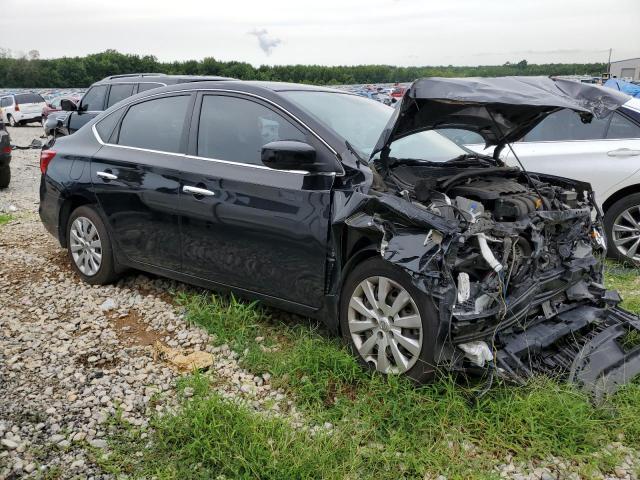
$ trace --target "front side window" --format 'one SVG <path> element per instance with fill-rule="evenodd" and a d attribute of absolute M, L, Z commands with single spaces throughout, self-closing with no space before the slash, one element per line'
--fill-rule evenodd
<path fill-rule="evenodd" d="M 252 101 L 235 97 L 207 95 L 203 98 L 198 133 L 197 156 L 218 159 L 242 163 L 261 165 L 261 149 L 267 143 L 279 140 L 287 140 L 306 141 L 305 135 L 291 123 L 283 117 L 265 106 Z"/>
<path fill-rule="evenodd" d="M 601 119 L 594 117 L 590 123 L 583 123 L 579 115 L 571 110 L 563 109 L 548 116 L 524 137 L 524 142 L 548 141 L 596 140 L 604 138 L 605 131 L 610 117 L 601 118 Z"/>
<path fill-rule="evenodd" d="M 86 93 L 82 99 L 81 104 L 82 110 L 87 111 L 102 111 L 104 107 L 104 102 L 108 86 L 104 85 L 98 85 L 100 86 L 91 87 Z"/>
<path fill-rule="evenodd" d="M 54 109 L 59 109 L 61 105 L 61 102 L 62 98 L 60 97 L 56 97 L 58 98 L 53 99 L 50 104 Z"/>
<path fill-rule="evenodd" d="M 159 98 L 147 101 L 131 106 L 123 118 L 117 143 L 121 145 L 160 151 L 176 153 L 180 151 L 180 147 L 190 95 L 175 96 Z"/>
<path fill-rule="evenodd" d="M 639 126 L 619 113 L 614 113 L 607 133 L 607 139 L 611 139 L 640 138 L 640 126 Z"/>
<path fill-rule="evenodd" d="M 108 108 L 116 103 L 129 97 L 133 94 L 133 84 L 115 84 L 111 86 L 107 107 Z"/>

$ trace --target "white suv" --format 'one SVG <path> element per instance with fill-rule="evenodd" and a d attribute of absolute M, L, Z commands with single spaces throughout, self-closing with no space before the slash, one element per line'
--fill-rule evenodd
<path fill-rule="evenodd" d="M 36 93 L 22 93 L 18 94 L 13 94 L 0 97 L 0 119 L 4 122 L 14 127 L 23 124 L 33 122 L 41 122 L 43 106 L 45 107 L 46 103 L 43 97 Z"/>

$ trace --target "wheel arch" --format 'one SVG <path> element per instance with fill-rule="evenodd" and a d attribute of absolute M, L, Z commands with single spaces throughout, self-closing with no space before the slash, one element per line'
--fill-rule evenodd
<path fill-rule="evenodd" d="M 605 213 L 617 202 L 627 196 L 633 194 L 640 193 L 640 184 L 634 184 L 623 188 L 617 191 L 607 198 L 602 204 L 604 213 Z"/>
<path fill-rule="evenodd" d="M 85 196 L 79 194 L 75 194 L 66 198 L 62 204 L 60 209 L 59 220 L 59 240 L 60 244 L 63 248 L 67 248 L 67 223 L 72 212 L 80 206 L 94 204 L 93 200 Z"/>

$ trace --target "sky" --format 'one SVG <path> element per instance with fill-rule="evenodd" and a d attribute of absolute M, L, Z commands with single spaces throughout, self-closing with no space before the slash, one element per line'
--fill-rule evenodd
<path fill-rule="evenodd" d="M 612 60 L 640 57 L 640 0 L 319 0 L 235 0 L 0 0 L 0 48 L 11 49 L 14 54 L 38 50 L 42 58 L 83 55 L 113 49 L 124 53 L 151 54 L 164 61 L 214 57 L 219 60 L 238 60 L 254 64 L 314 64 L 331 65 L 386 64 L 406 66 L 437 65 L 494 65 L 526 59 L 529 63 L 574 62 L 607 62 L 609 48 L 613 49 Z"/>

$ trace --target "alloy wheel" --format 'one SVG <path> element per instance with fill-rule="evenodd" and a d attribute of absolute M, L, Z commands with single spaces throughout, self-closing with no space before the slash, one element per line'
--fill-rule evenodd
<path fill-rule="evenodd" d="M 70 230 L 70 247 L 73 259 L 80 272 L 88 276 L 93 276 L 99 271 L 102 260 L 102 246 L 99 234 L 95 225 L 88 218 L 80 216 L 74 220 Z"/>
<path fill-rule="evenodd" d="M 613 224 L 612 236 L 614 244 L 618 251 L 632 260 L 636 262 L 640 262 L 640 205 L 635 205 L 623 211 L 615 220 Z"/>
<path fill-rule="evenodd" d="M 356 349 L 365 361 L 374 366 L 379 371 L 386 374 L 401 374 L 412 368 L 418 360 L 422 349 L 423 335 L 422 320 L 418 309 L 409 292 L 396 282 L 384 276 L 374 276 L 365 279 L 357 285 L 350 299 L 347 318 L 351 338 Z"/>

